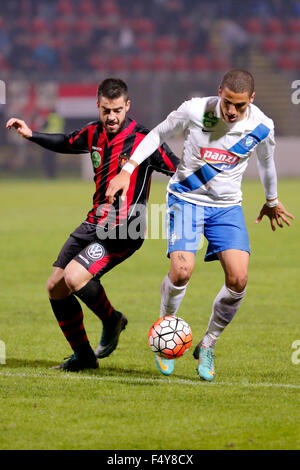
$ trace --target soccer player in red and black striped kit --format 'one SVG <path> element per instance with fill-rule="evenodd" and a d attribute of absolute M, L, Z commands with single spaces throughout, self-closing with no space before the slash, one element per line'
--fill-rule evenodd
<path fill-rule="evenodd" d="M 77 371 L 88 368 L 98 368 L 98 358 L 107 357 L 117 346 L 120 333 L 126 327 L 127 319 L 123 314 L 113 308 L 99 280 L 104 274 L 129 257 L 142 245 L 145 233 L 146 207 L 150 189 L 151 175 L 154 170 L 169 175 L 173 174 L 178 163 L 178 159 L 165 143 L 132 173 L 129 189 L 126 200 L 118 196 L 112 206 L 108 204 L 105 195 L 110 180 L 120 171 L 135 149 L 149 131 L 141 125 L 127 116 L 130 105 L 127 85 L 120 79 L 108 78 L 99 85 L 97 106 L 99 113 L 99 121 L 90 123 L 80 130 L 67 134 L 49 134 L 33 132 L 23 120 L 10 118 L 6 125 L 8 129 L 14 127 L 20 135 L 52 151 L 65 154 L 75 154 L 90 153 L 95 174 L 94 179 L 96 186 L 92 209 L 88 212 L 86 220 L 73 232 L 63 246 L 53 266 L 53 271 L 47 283 L 47 288 L 52 308 L 61 329 L 74 352 L 72 357 L 57 367 L 69 371 Z M 94 352 L 91 347 L 84 326 L 82 309 L 77 297 L 103 321 L 103 329 L 99 344 Z"/>

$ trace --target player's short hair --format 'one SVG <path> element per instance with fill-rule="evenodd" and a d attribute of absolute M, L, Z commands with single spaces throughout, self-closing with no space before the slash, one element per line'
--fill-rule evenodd
<path fill-rule="evenodd" d="M 249 94 L 249 98 L 253 94 L 254 90 L 254 79 L 251 73 L 245 70 L 239 69 L 232 69 L 225 74 L 220 85 L 222 89 L 226 87 L 231 91 L 235 93 L 242 93 L 246 92 Z"/>
<path fill-rule="evenodd" d="M 111 100 L 114 99 L 121 97 L 119 96 L 124 96 L 124 99 L 126 103 L 128 100 L 128 88 L 125 82 L 122 80 L 118 78 L 107 78 L 99 84 L 97 94 L 98 100 L 100 99 L 100 95 Z"/>

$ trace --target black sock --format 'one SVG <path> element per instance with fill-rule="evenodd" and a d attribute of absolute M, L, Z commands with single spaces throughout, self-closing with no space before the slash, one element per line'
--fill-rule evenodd
<path fill-rule="evenodd" d="M 74 295 L 72 295 L 60 300 L 49 299 L 55 316 L 62 331 L 71 347 L 75 351 L 84 353 L 90 351 L 91 349 L 83 323 L 83 314 L 81 306 L 79 302 Z"/>
<path fill-rule="evenodd" d="M 104 323 L 112 319 L 114 310 L 107 297 L 105 291 L 103 287 L 99 281 L 93 278 L 86 285 L 76 292 L 73 293 L 87 305 L 89 309 L 93 311 Z"/>

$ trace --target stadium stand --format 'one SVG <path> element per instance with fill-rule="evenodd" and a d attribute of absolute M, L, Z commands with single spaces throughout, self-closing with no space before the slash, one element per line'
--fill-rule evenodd
<path fill-rule="evenodd" d="M 129 83 L 134 114 L 143 123 L 150 128 L 178 104 L 191 96 L 209 95 L 216 92 L 220 78 L 226 70 L 236 67 L 246 68 L 254 73 L 256 82 L 256 101 L 276 122 L 277 136 L 293 136 L 299 133 L 299 108 L 291 103 L 291 83 L 299 78 L 300 66 L 300 0 L 205 0 L 152 0 L 146 3 L 130 0 L 11 0 L 1 5 L 0 20 L 0 60 L 1 80 L 7 83 L 7 105 L 0 110 L 5 116 L 20 115 L 37 130 L 42 130 L 48 114 L 54 108 L 59 112 L 63 109 L 67 130 L 79 126 L 87 119 L 96 119 L 94 91 L 88 99 L 90 115 L 81 107 L 69 114 L 59 103 L 60 86 L 72 84 L 90 84 L 95 91 L 99 81 L 108 76 L 121 76 Z M 0 130 L 0 141 L 4 144 L 0 153 L 0 169 L 6 168 L 10 170 L 13 161 L 25 162 L 28 167 L 37 168 L 39 159 L 32 151 L 25 159 L 26 145 L 22 145 L 12 134 Z M 10 158 L 12 154 L 21 155 L 14 160 Z M 19 166 L 22 171 L 25 164 L 20 162 Z"/>
<path fill-rule="evenodd" d="M 0 32 L 1 68 L 7 75 L 31 70 L 38 78 L 49 78 L 49 72 L 59 79 L 59 71 L 71 75 L 86 68 L 96 72 L 102 69 L 111 67 L 111 71 L 126 70 L 130 72 L 132 63 L 135 70 L 149 70 L 149 63 L 154 63 L 154 70 L 195 70 L 210 69 L 213 62 L 220 69 L 239 64 L 239 57 L 245 54 L 245 48 L 240 50 L 236 47 L 239 42 L 249 47 L 257 46 L 272 58 L 274 66 L 283 70 L 292 69 L 299 70 L 300 22 L 300 2 L 295 0 L 278 1 L 274 0 L 253 0 L 246 2 L 239 2 L 235 0 L 226 0 L 222 2 L 195 2 L 191 0 L 154 0 L 150 2 L 136 2 L 132 0 L 87 0 L 83 1 L 57 0 L 47 1 L 21 0 L 17 2 L 13 0 L 2 5 L 0 20 Z"/>

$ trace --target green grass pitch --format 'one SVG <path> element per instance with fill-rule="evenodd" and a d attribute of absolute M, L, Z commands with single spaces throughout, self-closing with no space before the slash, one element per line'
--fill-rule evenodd
<path fill-rule="evenodd" d="M 6 364 L 0 364 L 0 449 L 105 449 L 109 450 L 222 449 L 300 449 L 299 399 L 300 389 L 300 364 L 292 363 L 293 342 L 300 339 L 299 316 L 299 268 L 300 264 L 299 233 L 300 210 L 298 202 L 299 180 L 279 181 L 280 199 L 296 218 L 291 228 L 278 229 L 273 234 L 266 219 L 256 226 L 254 222 L 264 200 L 263 189 L 258 181 L 244 181 L 244 208 L 252 248 L 247 295 L 237 316 L 223 334 L 216 347 L 216 377 L 213 383 L 200 382 L 197 376 L 192 351 L 206 329 L 213 299 L 223 283 L 223 274 L 218 262 L 203 263 L 204 249 L 198 253 L 196 267 L 185 298 L 178 313 L 190 324 L 193 332 L 193 346 L 183 357 L 177 360 L 174 374 L 168 378 L 159 374 L 147 341 L 148 328 L 159 315 L 159 285 L 170 265 L 165 255 L 166 241 L 149 238 L 134 256 L 102 278 L 102 282 L 114 306 L 126 314 L 129 321 L 127 329 L 121 335 L 118 348 L 111 356 L 100 361 L 100 370 L 74 374 L 51 370 L 51 366 L 59 363 L 72 352 L 56 323 L 48 302 L 45 285 L 58 251 L 69 234 L 84 218 L 91 204 L 93 182 L 63 181 L 50 182 L 42 181 L 0 181 L 0 241 L 0 339 L 6 345 Z M 85 324 L 92 346 L 96 346 L 101 332 L 100 321 L 85 308 Z M 150 203 L 164 204 L 166 181 L 152 183 Z"/>

